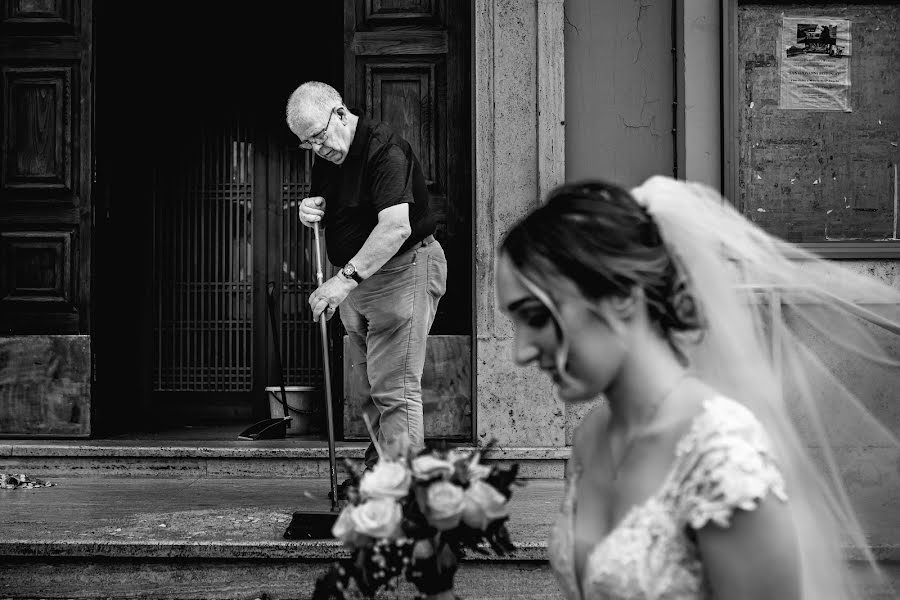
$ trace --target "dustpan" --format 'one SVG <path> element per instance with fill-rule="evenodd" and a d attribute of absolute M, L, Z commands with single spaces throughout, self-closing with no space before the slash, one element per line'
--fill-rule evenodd
<path fill-rule="evenodd" d="M 274 294 L 275 286 L 274 282 L 268 282 L 267 307 L 274 345 L 281 396 L 280 400 L 283 408 L 283 417 L 264 419 L 243 430 L 238 436 L 238 440 L 247 440 L 252 441 L 257 440 L 282 439 L 286 438 L 287 429 L 291 422 L 283 378 L 280 351 L 280 344 L 277 325 L 275 319 Z"/>
<path fill-rule="evenodd" d="M 238 439 L 246 441 L 276 439 L 285 439 L 288 426 L 290 425 L 291 417 L 281 417 L 265 419 L 256 423 L 244 430 L 238 435 Z"/>

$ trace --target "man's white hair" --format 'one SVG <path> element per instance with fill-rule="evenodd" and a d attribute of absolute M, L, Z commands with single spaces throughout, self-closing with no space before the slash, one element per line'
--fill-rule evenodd
<path fill-rule="evenodd" d="M 326 114 L 337 106 L 343 105 L 343 101 L 339 93 L 331 86 L 325 83 L 317 81 L 307 81 L 299 86 L 291 95 L 287 103 L 286 118 L 289 128 L 296 133 L 309 126 L 309 121 L 317 116 Z"/>

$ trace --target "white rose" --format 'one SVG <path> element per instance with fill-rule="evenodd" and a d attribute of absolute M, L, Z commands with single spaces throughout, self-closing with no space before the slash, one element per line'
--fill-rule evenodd
<path fill-rule="evenodd" d="M 360 534 L 356 531 L 353 519 L 353 513 L 356 507 L 352 505 L 347 505 L 342 511 L 332 528 L 332 535 L 337 539 L 350 546 L 356 546 L 360 540 Z"/>
<path fill-rule="evenodd" d="M 411 481 L 411 474 L 402 463 L 383 460 L 377 463 L 373 469 L 365 472 L 360 483 L 359 491 L 363 498 L 387 498 L 396 500 L 405 497 L 408 493 Z"/>
<path fill-rule="evenodd" d="M 458 525 L 462 516 L 465 494 L 463 488 L 442 479 L 430 485 L 426 493 L 426 501 L 428 509 L 427 521 L 441 532 L 452 529 Z"/>
<path fill-rule="evenodd" d="M 355 532 L 375 538 L 390 538 L 399 532 L 402 519 L 402 511 L 400 506 L 395 500 L 388 498 L 369 499 L 356 507 L 349 513 Z"/>
<path fill-rule="evenodd" d="M 415 478 L 419 480 L 427 480 L 438 477 L 442 478 L 451 476 L 454 471 L 454 465 L 450 462 L 436 457 L 430 454 L 424 454 L 413 459 L 411 465 L 412 473 Z"/>
<path fill-rule="evenodd" d="M 507 500 L 501 493 L 492 486 L 480 480 L 473 480 L 465 492 L 462 516 L 463 522 L 474 529 L 485 530 L 492 521 L 508 515 Z"/>

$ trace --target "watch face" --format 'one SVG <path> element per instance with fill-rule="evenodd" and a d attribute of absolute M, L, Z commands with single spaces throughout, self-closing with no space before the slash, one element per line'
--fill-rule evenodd
<path fill-rule="evenodd" d="M 359 283 L 363 282 L 356 270 L 355 266 L 351 263 L 347 263 L 340 271 L 343 276 L 348 279 L 351 279 Z"/>

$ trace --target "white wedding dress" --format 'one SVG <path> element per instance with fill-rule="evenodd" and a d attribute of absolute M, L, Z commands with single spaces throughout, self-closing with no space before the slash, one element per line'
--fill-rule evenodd
<path fill-rule="evenodd" d="M 705 402 L 702 411 L 695 417 L 687 434 L 679 441 L 673 465 L 658 491 L 643 503 L 632 507 L 608 535 L 597 543 L 587 556 L 581 583 L 575 579 L 573 534 L 576 490 L 582 467 L 576 464 L 569 471 L 563 507 L 548 544 L 550 562 L 567 598 L 571 600 L 673 600 L 709 598 L 711 594 L 698 547 L 687 533 L 711 522 L 726 528 L 735 509 L 753 510 L 761 499 L 771 496 L 786 501 L 783 478 L 772 456 L 770 440 L 754 415 L 742 405 L 724 396 L 718 396 Z"/>

